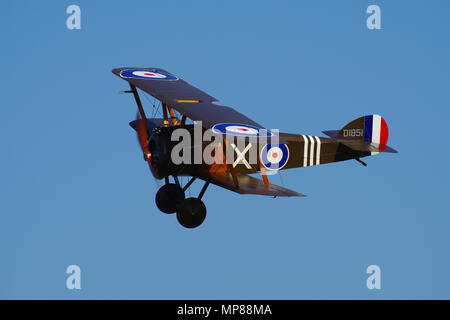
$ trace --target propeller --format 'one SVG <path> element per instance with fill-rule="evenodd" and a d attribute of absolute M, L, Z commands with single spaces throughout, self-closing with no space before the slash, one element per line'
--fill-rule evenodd
<path fill-rule="evenodd" d="M 148 146 L 148 131 L 147 131 L 143 120 L 138 111 L 136 120 L 137 122 L 137 134 L 139 143 L 147 161 L 149 165 L 150 169 L 152 169 L 151 160 L 151 153 Z"/>

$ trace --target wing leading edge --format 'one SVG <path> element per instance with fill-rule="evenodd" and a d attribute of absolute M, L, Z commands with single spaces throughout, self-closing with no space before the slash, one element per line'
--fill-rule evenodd
<path fill-rule="evenodd" d="M 147 93 L 195 121 L 202 121 L 204 128 L 210 128 L 216 124 L 224 122 L 245 124 L 264 129 L 262 126 L 239 112 L 230 107 L 213 104 L 217 99 L 191 85 L 185 81 L 163 69 L 157 68 L 139 68 L 126 67 L 113 69 L 112 72 L 126 81 Z"/>

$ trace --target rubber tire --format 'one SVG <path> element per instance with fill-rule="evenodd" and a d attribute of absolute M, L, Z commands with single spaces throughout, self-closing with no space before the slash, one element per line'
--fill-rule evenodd
<path fill-rule="evenodd" d="M 177 220 L 183 227 L 188 228 L 196 228 L 202 224 L 206 217 L 206 207 L 200 199 L 196 198 L 187 198 L 182 202 L 177 211 Z"/>
<path fill-rule="evenodd" d="M 155 199 L 156 204 L 159 210 L 163 212 L 168 214 L 175 213 L 180 205 L 185 199 L 185 194 L 181 187 L 173 183 L 169 183 L 161 187 L 156 194 Z"/>

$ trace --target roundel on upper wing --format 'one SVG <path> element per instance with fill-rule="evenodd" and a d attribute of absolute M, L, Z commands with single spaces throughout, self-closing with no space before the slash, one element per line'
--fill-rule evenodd
<path fill-rule="evenodd" d="M 125 69 L 120 72 L 120 76 L 123 78 L 149 79 L 152 80 L 178 80 L 178 78 L 170 74 L 155 70 L 132 69 L 131 69 Z"/>
<path fill-rule="evenodd" d="M 289 150 L 286 144 L 278 144 L 276 145 L 266 144 L 261 151 L 261 161 L 265 168 L 269 170 L 278 170 L 285 166 L 288 160 L 289 156 Z"/>
<path fill-rule="evenodd" d="M 221 123 L 213 126 L 212 129 L 214 133 L 218 133 L 234 135 L 243 136 L 255 137 L 259 137 L 263 136 L 270 137 L 274 135 L 267 130 L 263 129 L 257 127 L 244 124 L 232 123 Z"/>

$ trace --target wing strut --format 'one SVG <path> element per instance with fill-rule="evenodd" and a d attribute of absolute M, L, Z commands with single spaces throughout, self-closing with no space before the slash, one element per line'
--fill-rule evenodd
<path fill-rule="evenodd" d="M 224 163 L 227 167 L 227 171 L 231 174 L 233 181 L 236 187 L 239 187 L 239 182 L 236 174 L 231 164 L 227 164 L 226 153 L 227 148 L 229 148 L 229 144 L 227 140 L 225 139 L 224 139 L 223 158 Z"/>
<path fill-rule="evenodd" d="M 262 175 L 265 186 L 268 187 L 269 185 L 269 181 L 267 176 L 266 171 L 263 165 L 262 164 L 261 160 L 259 163 L 261 174 Z"/>
<path fill-rule="evenodd" d="M 165 103 L 162 103 L 163 116 L 164 120 L 164 127 L 168 127 L 169 125 L 167 110 L 167 107 Z"/>
<path fill-rule="evenodd" d="M 173 126 L 176 126 L 178 124 L 178 120 L 174 113 L 173 108 L 169 106 L 168 107 L 168 108 L 170 116 Z"/>
<path fill-rule="evenodd" d="M 180 123 L 181 128 L 183 128 L 185 126 L 186 118 L 187 118 L 186 115 L 183 115 Z"/>
<path fill-rule="evenodd" d="M 136 101 L 140 114 L 143 124 L 148 135 L 150 131 L 149 123 L 148 125 L 147 119 L 138 93 L 136 87 L 130 83 L 130 87 Z"/>

